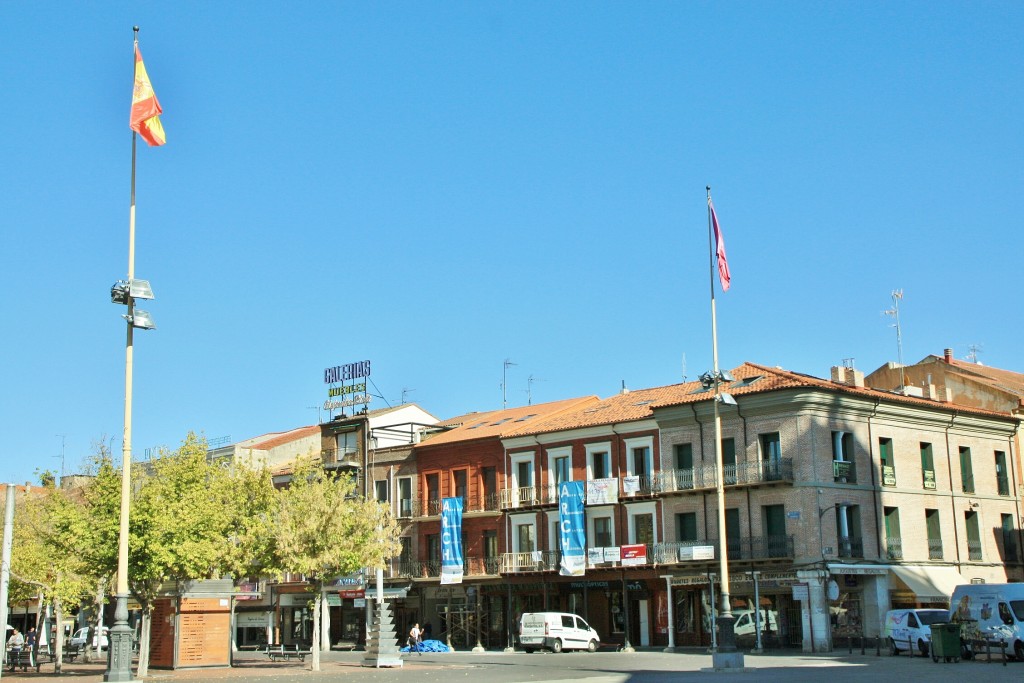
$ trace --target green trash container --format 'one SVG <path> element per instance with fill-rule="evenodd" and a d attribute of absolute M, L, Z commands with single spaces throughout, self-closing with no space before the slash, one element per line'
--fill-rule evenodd
<path fill-rule="evenodd" d="M 960 624 L 954 623 L 937 623 L 931 625 L 931 655 L 934 662 L 939 662 L 941 658 L 946 662 L 959 662 L 961 657 L 961 631 Z"/>

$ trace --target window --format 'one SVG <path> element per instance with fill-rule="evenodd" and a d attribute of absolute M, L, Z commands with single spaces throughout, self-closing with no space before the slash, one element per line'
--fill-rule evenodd
<path fill-rule="evenodd" d="M 512 473 L 513 505 L 517 506 L 525 504 L 532 504 L 536 502 L 534 475 L 534 453 L 522 453 L 511 455 Z"/>
<path fill-rule="evenodd" d="M 943 553 L 941 533 L 939 513 L 937 509 L 926 509 L 925 512 L 929 554 L 929 559 L 943 559 Z"/>
<path fill-rule="evenodd" d="M 590 540 L 593 542 L 588 545 L 596 548 L 613 547 L 615 543 L 611 517 L 609 512 L 601 516 L 593 516 L 590 520 Z"/>
<path fill-rule="evenodd" d="M 398 488 L 399 508 L 399 517 L 412 517 L 412 478 L 408 477 L 402 477 L 397 480 Z"/>
<path fill-rule="evenodd" d="M 901 532 L 900 528 L 899 509 L 895 507 L 883 507 L 885 531 L 886 553 L 887 558 L 891 560 L 899 560 L 903 558 Z"/>
<path fill-rule="evenodd" d="M 560 531 L 559 515 L 556 511 L 547 513 L 549 534 L 548 535 L 548 550 L 559 551 L 561 538 Z"/>
<path fill-rule="evenodd" d="M 693 449 L 691 443 L 673 444 L 674 464 L 674 474 L 675 490 L 686 489 L 693 489 L 694 483 Z"/>
<path fill-rule="evenodd" d="M 496 530 L 484 530 L 483 535 L 483 553 L 485 559 L 493 559 L 498 557 L 498 539 Z"/>
<path fill-rule="evenodd" d="M 966 447 L 959 447 L 959 457 L 961 474 L 962 490 L 965 493 L 975 493 L 974 485 L 973 470 L 970 449 Z"/>
<path fill-rule="evenodd" d="M 484 510 L 497 510 L 497 489 L 496 468 L 492 466 L 488 467 L 483 467 L 481 472 L 482 486 L 484 498 Z"/>
<path fill-rule="evenodd" d="M 777 432 L 773 432 L 759 435 L 759 439 L 761 451 L 761 471 L 762 475 L 765 480 L 776 480 L 781 478 L 781 445 L 780 434 Z"/>
<path fill-rule="evenodd" d="M 836 509 L 836 525 L 839 555 L 841 557 L 863 557 L 863 543 L 861 535 L 860 512 L 858 505 L 839 505 Z"/>
<path fill-rule="evenodd" d="M 764 547 L 762 557 L 786 557 L 788 553 L 788 539 L 786 534 L 785 513 L 784 504 L 762 506 L 762 524 L 764 537 L 763 541 Z"/>
<path fill-rule="evenodd" d="M 462 499 L 464 510 L 468 508 L 467 504 L 468 500 L 468 489 L 467 485 L 468 477 L 468 471 L 463 469 L 453 471 L 452 475 L 453 479 L 453 484 L 454 496 Z"/>
<path fill-rule="evenodd" d="M 854 441 L 852 433 L 841 431 L 832 431 L 833 469 L 834 481 L 842 483 L 856 483 L 856 471 L 854 461 Z"/>
<path fill-rule="evenodd" d="M 558 498 L 558 485 L 565 482 L 572 480 L 571 459 L 571 447 L 565 447 L 548 451 L 548 463 L 549 467 L 548 482 L 548 491 L 551 502 L 557 502 Z"/>
<path fill-rule="evenodd" d="M 735 442 L 733 438 L 722 438 L 722 459 L 724 475 L 723 480 L 726 485 L 737 483 L 737 474 L 736 459 Z"/>
<path fill-rule="evenodd" d="M 610 450 L 610 444 L 606 443 L 599 444 L 590 444 L 586 446 L 588 474 L 588 479 L 603 479 L 612 477 Z"/>
<path fill-rule="evenodd" d="M 654 515 L 649 512 L 644 514 L 639 514 L 634 517 L 634 542 L 640 544 L 647 544 L 649 545 L 654 543 Z"/>
<path fill-rule="evenodd" d="M 535 525 L 533 520 L 519 521 L 513 523 L 514 532 L 513 537 L 515 545 L 513 552 L 517 552 L 521 553 L 532 552 L 536 549 L 536 542 Z"/>
<path fill-rule="evenodd" d="M 652 456 L 653 446 L 653 438 L 648 437 L 637 439 L 628 439 L 624 441 L 627 454 L 627 475 L 641 477 L 641 488 L 647 488 L 650 477 L 653 471 L 653 460 Z"/>
<path fill-rule="evenodd" d="M 375 499 L 380 502 L 386 502 L 389 500 L 388 481 L 386 480 L 378 480 L 374 482 Z"/>
<path fill-rule="evenodd" d="M 936 490 L 936 482 L 932 449 L 932 444 L 922 442 L 920 445 L 920 453 L 922 470 L 923 484 L 923 488 L 932 490 Z"/>
<path fill-rule="evenodd" d="M 697 530 L 697 516 L 695 512 L 676 513 L 676 533 L 678 542 L 694 542 L 698 541 Z"/>
<path fill-rule="evenodd" d="M 1003 558 L 1004 562 L 1018 562 L 1017 541 L 1017 535 L 1014 526 L 1014 516 L 1011 514 L 1001 514 L 1001 530 L 1003 554 Z"/>
<path fill-rule="evenodd" d="M 439 534 L 431 534 L 426 536 L 427 546 L 427 560 L 431 568 L 428 572 L 431 575 L 439 574 L 441 558 L 441 546 Z"/>
<path fill-rule="evenodd" d="M 399 559 L 400 563 L 405 564 L 412 561 L 412 539 L 409 537 L 400 537 L 400 550 Z"/>
<path fill-rule="evenodd" d="M 726 535 L 728 559 L 740 559 L 742 556 L 741 550 L 742 544 L 740 533 L 740 517 L 738 508 L 726 508 Z"/>
<path fill-rule="evenodd" d="M 896 486 L 896 478 L 892 439 L 891 438 L 881 437 L 879 440 L 879 454 L 882 470 L 882 486 Z"/>
<path fill-rule="evenodd" d="M 970 510 L 965 512 L 965 525 L 967 534 L 968 558 L 971 561 L 982 561 L 982 548 L 980 534 L 979 521 L 977 512 Z"/>
<path fill-rule="evenodd" d="M 440 486 L 439 473 L 426 474 L 427 503 L 428 507 L 427 512 L 427 516 L 440 514 Z"/>
<path fill-rule="evenodd" d="M 995 451 L 995 463 L 997 482 L 998 496 L 1009 496 L 1009 485 L 1006 461 L 1006 454 L 1002 451 Z"/>

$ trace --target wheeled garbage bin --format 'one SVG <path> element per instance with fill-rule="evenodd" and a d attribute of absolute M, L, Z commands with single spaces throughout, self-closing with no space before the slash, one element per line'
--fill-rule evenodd
<path fill-rule="evenodd" d="M 959 662 L 961 657 L 961 633 L 960 624 L 954 623 L 937 623 L 931 625 L 931 654 L 933 661 L 937 663 L 941 659 L 947 662 Z"/>

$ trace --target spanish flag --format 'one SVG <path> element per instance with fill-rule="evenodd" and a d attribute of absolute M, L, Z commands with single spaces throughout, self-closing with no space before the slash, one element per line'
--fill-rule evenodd
<path fill-rule="evenodd" d="M 130 128 L 140 134 L 150 146 L 161 146 L 167 141 L 159 116 L 163 111 L 157 99 L 143 62 L 141 54 L 136 43 L 135 50 L 135 76 L 130 121 Z"/>

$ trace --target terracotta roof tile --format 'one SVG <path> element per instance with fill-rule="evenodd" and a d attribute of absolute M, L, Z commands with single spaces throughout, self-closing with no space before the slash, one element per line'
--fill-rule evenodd
<path fill-rule="evenodd" d="M 456 427 L 448 431 L 439 433 L 424 440 L 417 448 L 422 448 L 451 443 L 497 437 L 504 437 L 517 431 L 527 422 L 532 423 L 584 405 L 599 403 L 597 396 L 591 396 L 480 413 L 471 413 L 440 424 L 457 423 Z"/>

